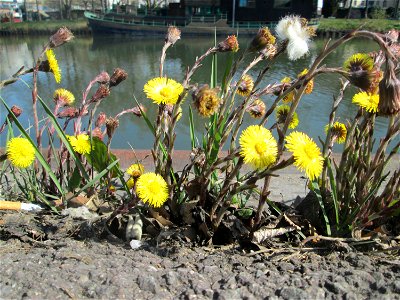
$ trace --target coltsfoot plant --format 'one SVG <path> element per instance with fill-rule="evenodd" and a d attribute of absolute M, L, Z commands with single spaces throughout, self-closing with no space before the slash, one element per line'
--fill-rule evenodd
<path fill-rule="evenodd" d="M 294 165 L 309 178 L 311 191 L 319 206 L 310 219 L 319 234 L 342 236 L 367 232 L 383 225 L 391 218 L 398 218 L 400 210 L 400 169 L 390 173 L 385 171 L 385 166 L 393 159 L 398 160 L 400 122 L 399 118 L 400 102 L 399 60 L 400 55 L 399 32 L 393 30 L 385 35 L 366 31 L 354 31 L 335 41 L 328 41 L 309 67 L 296 76 L 282 78 L 280 82 L 265 84 L 263 79 L 279 56 L 287 55 L 290 60 L 302 59 L 309 51 L 309 44 L 315 32 L 304 19 L 290 15 L 281 20 L 273 32 L 268 28 L 261 28 L 249 44 L 242 48 L 234 35 L 211 47 L 188 68 L 183 81 L 179 82 L 164 73 L 164 63 L 169 48 L 180 40 L 180 30 L 174 26 L 168 29 L 161 53 L 159 73 L 157 77 L 148 79 L 143 90 L 150 102 L 143 104 L 136 102 L 135 106 L 112 117 L 96 111 L 99 103 L 108 97 L 112 89 L 128 77 L 126 72 L 117 68 L 111 77 L 104 71 L 90 82 L 78 106 L 72 106 L 77 102 L 73 94 L 63 89 L 54 92 L 55 105 L 53 111 L 38 97 L 36 81 L 37 72 L 52 72 L 56 80 L 62 80 L 53 49 L 62 44 L 52 37 L 30 72 L 21 70 L 10 79 L 3 81 L 0 86 L 12 83 L 24 74 L 32 72 L 35 80 L 32 88 L 36 141 L 32 140 L 17 118 L 21 113 L 9 107 L 6 101 L 2 100 L 9 113 L 2 130 L 7 129 L 8 135 L 3 172 L 9 168 L 14 175 L 18 170 L 24 180 L 20 188 L 29 200 L 43 202 L 51 206 L 51 199 L 61 197 L 66 200 L 66 192 L 91 194 L 96 193 L 112 201 L 117 207 L 113 215 L 126 214 L 132 209 L 159 219 L 162 224 L 182 226 L 192 225 L 203 240 L 210 240 L 218 230 L 242 228 L 234 238 L 255 236 L 270 220 L 265 212 L 265 206 L 269 205 L 279 213 L 284 214 L 269 198 L 270 184 L 278 170 Z M 305 133 L 295 130 L 300 121 L 296 112 L 304 95 L 312 93 L 317 75 L 334 72 L 343 85 L 334 99 L 330 116 L 320 116 L 326 119 L 326 137 L 320 139 L 320 145 Z M 154 140 L 152 151 L 154 170 L 146 171 L 140 161 L 134 161 L 127 170 L 122 170 L 115 155 L 111 152 L 111 143 L 119 124 L 119 118 L 128 113 L 143 117 Z M 186 166 L 180 171 L 173 168 L 175 128 L 181 116 L 189 114 L 192 150 Z M 355 53 L 344 61 L 342 66 L 324 66 L 324 59 L 336 49 L 354 38 L 369 38 L 376 42 L 378 51 L 371 53 Z M 201 71 L 201 65 L 207 59 L 211 59 L 215 71 L 215 57 L 226 54 L 228 58 L 223 78 L 217 78 L 216 72 L 212 72 L 210 82 L 192 82 L 193 73 Z M 347 120 L 336 119 L 336 111 L 349 84 L 359 89 L 351 101 L 359 108 L 354 118 Z M 386 136 L 375 136 L 374 127 L 377 118 L 389 118 Z M 197 140 L 193 121 L 196 116 L 207 119 L 207 124 L 201 139 Z M 35 106 L 38 99 L 48 115 L 40 130 Z M 41 153 L 41 137 L 46 128 L 50 142 L 47 159 Z M 343 144 L 342 158 L 336 162 L 331 154 L 334 142 Z M 145 106 L 157 105 L 157 114 L 154 122 L 146 112 Z M 307 233 L 285 214 L 285 218 L 303 237 Z M 254 120 L 254 124 L 244 128 L 243 120 L 247 112 Z M 258 198 L 257 208 L 246 207 L 249 198 Z M 183 101 L 192 101 L 188 112 L 182 109 Z M 64 134 L 69 124 L 73 123 L 73 135 Z M 63 28 L 64 40 L 70 40 L 72 34 Z M 265 124 L 271 119 L 275 121 L 268 129 Z M 20 130 L 18 136 L 13 130 L 15 126 Z M 92 88 L 97 85 L 97 90 L 90 95 Z M 15 147 L 19 143 L 28 145 L 23 147 Z M 329 99 L 320 99 L 329 105 Z M 64 118 L 63 127 L 58 123 Z M 59 149 L 53 145 L 59 141 Z M 375 148 L 375 139 L 380 139 Z M 27 191 L 37 196 L 29 196 Z M 283 155 L 286 150 L 290 156 Z M 257 66 L 260 71 L 252 70 Z"/>

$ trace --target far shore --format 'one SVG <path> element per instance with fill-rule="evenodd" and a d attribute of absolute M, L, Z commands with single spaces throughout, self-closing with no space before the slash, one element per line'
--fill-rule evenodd
<path fill-rule="evenodd" d="M 75 20 L 53 20 L 16 23 L 0 23 L 0 36 L 26 36 L 49 35 L 53 34 L 57 29 L 63 26 L 68 27 L 76 36 L 86 36 L 91 35 L 91 31 L 87 24 L 87 19 L 77 19 Z M 373 31 L 381 32 L 385 32 L 391 29 L 396 29 L 400 30 L 400 23 L 398 20 L 380 19 L 339 19 L 321 18 L 317 31 L 317 35 L 324 37 L 337 37 L 353 30 L 360 28 Z"/>

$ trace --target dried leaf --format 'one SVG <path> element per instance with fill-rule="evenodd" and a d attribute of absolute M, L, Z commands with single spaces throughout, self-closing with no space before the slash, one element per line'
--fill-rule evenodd
<path fill-rule="evenodd" d="M 288 227 L 280 228 L 276 229 L 272 229 L 263 227 L 259 230 L 255 232 L 253 236 L 252 241 L 256 243 L 261 243 L 266 240 L 274 237 L 277 236 L 281 235 L 297 230 L 295 226 L 290 226 Z"/>

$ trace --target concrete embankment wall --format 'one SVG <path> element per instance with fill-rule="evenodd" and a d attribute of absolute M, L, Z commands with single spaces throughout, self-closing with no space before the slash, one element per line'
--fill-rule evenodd
<path fill-rule="evenodd" d="M 33 28 L 23 29 L 18 28 L 18 29 L 12 28 L 14 29 L 0 29 L 0 36 L 40 36 L 42 35 L 47 36 L 51 35 L 55 33 L 56 29 L 52 28 L 44 29 L 37 29 Z M 91 35 L 91 31 L 90 28 L 86 27 L 82 27 L 82 28 L 72 30 L 74 34 L 75 35 L 86 36 Z"/>

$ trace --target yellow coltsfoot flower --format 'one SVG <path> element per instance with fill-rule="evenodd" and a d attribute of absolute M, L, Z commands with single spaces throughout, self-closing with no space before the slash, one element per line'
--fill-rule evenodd
<path fill-rule="evenodd" d="M 347 129 L 345 125 L 345 124 L 339 122 L 335 122 L 330 129 L 329 124 L 325 126 L 325 132 L 327 133 L 329 129 L 331 130 L 331 134 L 333 139 L 339 144 L 344 143 L 346 139 L 347 135 Z"/>
<path fill-rule="evenodd" d="M 167 201 L 168 197 L 168 186 L 164 179 L 163 179 L 161 175 L 153 173 L 147 173 L 140 176 L 136 184 L 136 188 L 137 194 L 141 200 L 145 203 L 147 203 L 151 206 L 156 208 L 161 206 Z"/>
<path fill-rule="evenodd" d="M 182 85 L 174 80 L 164 77 L 158 77 L 150 80 L 146 83 L 144 87 L 144 91 L 147 97 L 153 101 L 158 104 L 167 104 L 174 105 L 177 101 L 180 95 L 184 89 Z"/>
<path fill-rule="evenodd" d="M 277 123 L 279 124 L 283 124 L 285 123 L 288 116 L 288 114 L 290 110 L 290 106 L 286 105 L 281 105 L 276 108 L 276 115 Z M 290 129 L 294 129 L 298 126 L 299 122 L 298 116 L 296 112 L 295 111 L 290 121 L 288 128 Z"/>
<path fill-rule="evenodd" d="M 75 98 L 73 94 L 69 91 L 65 89 L 61 88 L 56 90 L 55 91 L 53 97 L 54 100 L 57 104 L 58 102 L 60 106 L 69 106 L 73 104 L 75 100 Z"/>
<path fill-rule="evenodd" d="M 126 171 L 126 173 L 130 175 L 131 177 L 136 178 L 140 177 L 144 172 L 144 167 L 143 165 L 139 163 L 134 163 L 136 164 L 132 164 Z"/>
<path fill-rule="evenodd" d="M 241 148 L 240 155 L 244 158 L 244 162 L 253 166 L 254 169 L 262 169 L 270 166 L 276 161 L 277 153 L 277 143 L 270 130 L 258 125 L 252 125 L 245 129 L 242 133 L 240 137 L 239 141 Z"/>
<path fill-rule="evenodd" d="M 46 52 L 46 56 L 48 61 L 50 70 L 54 75 L 55 81 L 58 83 L 62 82 L 61 81 L 61 71 L 59 67 L 58 62 L 55 55 L 53 50 L 52 49 L 48 49 Z"/>
<path fill-rule="evenodd" d="M 359 92 L 353 96 L 352 102 L 359 105 L 359 106 L 363 108 L 369 112 L 374 113 L 378 112 L 379 96 L 379 94 L 372 94 L 365 92 Z"/>
<path fill-rule="evenodd" d="M 80 154 L 89 154 L 93 148 L 94 147 L 91 147 L 89 136 L 86 134 L 80 134 L 75 137 L 76 136 L 67 136 L 67 138 L 69 141 L 75 152 L 79 153 Z"/>
<path fill-rule="evenodd" d="M 35 151 L 34 147 L 28 139 L 20 137 L 11 138 L 7 143 L 6 148 L 7 159 L 9 159 L 13 166 L 20 168 L 27 168 L 32 164 L 35 159 Z"/>
<path fill-rule="evenodd" d="M 302 132 L 294 131 L 286 137 L 286 146 L 287 150 L 293 153 L 294 160 L 294 164 L 300 171 L 304 171 L 309 179 L 313 180 L 317 178 L 321 175 L 323 166 L 323 158 L 320 149 L 312 139 Z"/>

